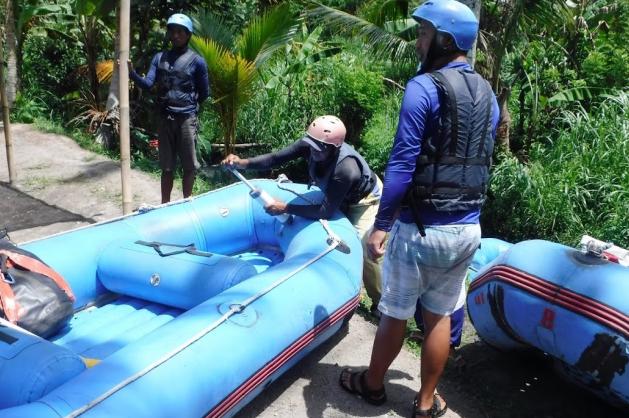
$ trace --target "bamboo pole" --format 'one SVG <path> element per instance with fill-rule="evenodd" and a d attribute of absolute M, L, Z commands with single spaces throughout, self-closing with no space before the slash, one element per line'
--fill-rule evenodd
<path fill-rule="evenodd" d="M 10 123 L 10 111 L 7 98 L 4 77 L 4 43 L 0 42 L 0 93 L 2 105 L 3 123 L 6 150 L 9 178 L 9 184 L 14 185 L 16 177 L 15 163 L 13 153 L 13 144 Z M 4 39 L 4 31 L 0 29 L 0 39 Z"/>
<path fill-rule="evenodd" d="M 130 0 L 120 0 L 120 10 L 119 33 L 120 42 L 119 63 L 119 80 L 120 90 L 119 94 L 120 106 L 120 144 L 121 166 L 122 195 L 123 213 L 125 215 L 132 212 L 132 195 L 130 181 L 131 168 L 130 167 L 130 131 L 129 108 L 129 76 L 127 63 L 129 59 L 130 39 Z"/>

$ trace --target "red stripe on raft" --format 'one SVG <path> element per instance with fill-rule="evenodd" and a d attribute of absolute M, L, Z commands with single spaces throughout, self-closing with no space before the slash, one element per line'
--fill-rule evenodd
<path fill-rule="evenodd" d="M 490 269 L 470 285 L 469 292 L 474 291 L 490 281 L 501 281 L 512 285 L 552 303 L 567 309 L 624 334 L 629 337 L 629 316 L 595 299 L 590 298 L 537 277 L 508 266 L 496 266 Z"/>
<path fill-rule="evenodd" d="M 315 338 L 328 328 L 344 318 L 348 314 L 358 306 L 359 302 L 359 296 L 352 299 L 311 330 L 302 336 L 252 376 L 228 396 L 211 411 L 205 416 L 209 418 L 217 418 L 224 415 L 246 396 L 254 390 L 268 378 L 302 350 L 315 340 Z"/>
<path fill-rule="evenodd" d="M 587 316 L 610 327 L 629 334 L 629 317 L 623 313 L 612 308 L 594 299 L 588 298 L 584 296 L 546 281 L 517 270 L 502 266 L 495 270 L 496 276 L 501 278 L 505 282 L 504 277 L 509 277 L 514 285 L 534 293 L 531 288 L 541 289 L 545 288 L 547 295 L 539 295 L 548 301 L 555 303 L 573 311 Z M 491 276 L 487 279 L 491 280 Z M 530 287 L 522 286 L 526 285 Z"/>

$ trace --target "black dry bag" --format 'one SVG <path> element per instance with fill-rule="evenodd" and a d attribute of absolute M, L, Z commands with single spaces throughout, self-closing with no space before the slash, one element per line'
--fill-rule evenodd
<path fill-rule="evenodd" d="M 73 314 L 73 303 L 75 299 L 71 289 L 63 278 L 34 254 L 19 248 L 5 239 L 0 239 L 0 316 L 13 323 L 43 338 L 47 338 L 54 335 L 66 324 Z"/>

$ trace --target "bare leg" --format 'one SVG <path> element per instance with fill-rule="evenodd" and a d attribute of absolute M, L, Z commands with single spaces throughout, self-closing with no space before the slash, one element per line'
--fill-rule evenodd
<path fill-rule="evenodd" d="M 422 345 L 421 358 L 421 387 L 417 396 L 418 408 L 424 410 L 431 408 L 434 401 L 433 397 L 438 383 L 448 358 L 450 342 L 450 316 L 437 315 L 423 308 L 422 310 L 425 328 L 425 337 Z"/>
<path fill-rule="evenodd" d="M 383 314 L 380 320 L 373 346 L 369 368 L 366 377 L 367 386 L 371 389 L 377 390 L 383 386 L 384 382 L 384 377 L 393 360 L 397 357 L 402 347 L 406 328 L 406 320 L 401 320 L 393 318 Z"/>
<path fill-rule="evenodd" d="M 188 171 L 184 170 L 182 182 L 183 195 L 184 199 L 192 195 L 193 186 L 195 181 L 196 174 L 195 170 L 192 170 Z"/>
<path fill-rule="evenodd" d="M 173 187 L 173 180 L 174 176 L 172 171 L 162 171 L 161 178 L 161 191 L 162 203 L 166 203 L 170 201 L 171 192 Z"/>

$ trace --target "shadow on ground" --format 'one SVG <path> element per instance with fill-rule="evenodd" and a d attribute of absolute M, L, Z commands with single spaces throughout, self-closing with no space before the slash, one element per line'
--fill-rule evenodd
<path fill-rule="evenodd" d="M 583 389 L 561 378 L 554 370 L 552 358 L 531 352 L 516 353 L 512 352 L 501 352 L 479 341 L 460 347 L 459 352 L 464 360 L 465 366 L 461 368 L 450 362 L 444 374 L 440 390 L 449 402 L 450 407 L 463 417 L 577 417 L 598 417 L 615 418 L 628 417 L 628 412 L 615 409 Z"/>
<path fill-rule="evenodd" d="M 629 416 L 629 412 L 616 409 L 583 389 L 563 379 L 554 370 L 551 358 L 528 352 L 518 353 L 501 352 L 480 341 L 476 336 L 476 341 L 464 345 L 458 351 L 464 361 L 449 360 L 439 387 L 440 392 L 448 402 L 449 409 L 464 418 L 517 418 L 524 417 L 569 418 L 593 417 L 620 418 Z M 374 407 L 342 391 L 338 384 L 338 376 L 343 365 L 325 363 L 321 361 L 348 332 L 345 326 L 342 331 L 323 344 L 269 387 L 238 414 L 237 418 L 254 417 L 259 415 L 300 379 L 306 379 L 310 382 L 302 389 L 307 408 L 307 418 L 320 418 L 324 416 L 344 416 L 363 417 L 386 416 L 410 416 L 411 402 L 419 385 L 418 378 L 394 367 L 388 374 L 385 382 L 389 401 L 381 407 Z M 402 385 L 395 382 L 413 380 Z M 336 411 L 336 415 L 330 415 L 330 411 Z M 316 375 L 311 374 L 316 369 Z"/>
<path fill-rule="evenodd" d="M 28 195 L 11 187 L 6 183 L 0 181 L 0 228 L 6 228 L 8 232 L 23 230 L 63 222 L 83 222 L 94 223 L 95 221 L 52 205 Z"/>

